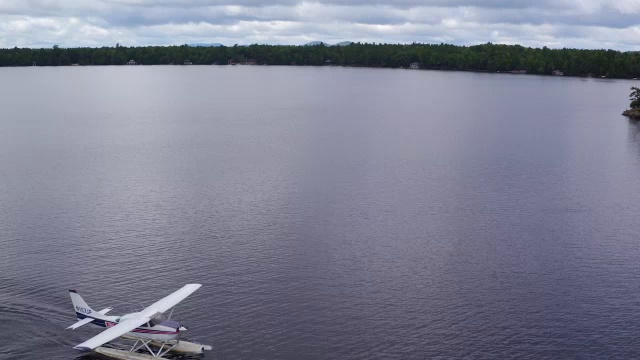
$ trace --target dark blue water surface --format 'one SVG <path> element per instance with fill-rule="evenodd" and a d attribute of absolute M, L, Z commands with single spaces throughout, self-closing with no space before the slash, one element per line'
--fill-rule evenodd
<path fill-rule="evenodd" d="M 187 338 L 214 346 L 205 359 L 236 359 L 615 358 L 640 358 L 640 126 L 619 115 L 626 106 L 631 81 L 401 70 L 287 67 L 146 66 L 140 67 L 2 68 L 0 76 L 0 359 L 75 359 L 82 355 L 71 348 L 96 333 L 98 329 L 63 330 L 75 320 L 67 289 L 76 288 L 95 309 L 115 305 L 114 314 L 126 311 L 126 304 L 147 305 L 191 281 L 204 286 L 176 309 L 179 318 L 190 327 Z"/>

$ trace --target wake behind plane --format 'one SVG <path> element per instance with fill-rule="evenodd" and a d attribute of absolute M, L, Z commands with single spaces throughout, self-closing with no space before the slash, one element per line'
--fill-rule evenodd
<path fill-rule="evenodd" d="M 112 357 L 122 359 L 138 359 L 161 358 L 171 351 L 187 353 L 200 353 L 204 350 L 211 350 L 210 346 L 192 343 L 180 340 L 181 332 L 188 330 L 178 322 L 169 319 L 165 319 L 163 314 L 171 309 L 171 314 L 175 305 L 176 305 L 201 287 L 201 284 L 189 284 L 140 311 L 119 316 L 107 315 L 113 308 L 106 308 L 99 311 L 94 311 L 75 290 L 69 290 L 70 295 L 78 321 L 66 329 L 76 329 L 89 323 L 106 328 L 103 332 L 74 347 L 74 349 L 85 351 L 94 351 Z M 133 347 L 128 351 L 107 348 L 100 346 L 120 337 L 136 341 Z M 137 350 L 147 350 L 151 355 L 138 353 Z"/>

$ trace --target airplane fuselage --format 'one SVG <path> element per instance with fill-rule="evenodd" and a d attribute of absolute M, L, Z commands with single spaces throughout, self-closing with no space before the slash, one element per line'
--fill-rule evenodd
<path fill-rule="evenodd" d="M 180 336 L 179 325 L 177 322 L 168 320 L 158 324 L 153 324 L 147 323 L 147 326 L 141 326 L 134 329 L 133 331 L 126 333 L 126 336 L 137 338 L 147 339 L 162 342 L 174 340 L 178 340 Z M 92 318 L 91 324 L 101 327 L 109 328 L 117 325 L 121 318 L 127 317 L 125 316 L 109 316 L 100 314 L 92 311 L 88 314 L 76 311 L 77 320 L 88 318 Z"/>

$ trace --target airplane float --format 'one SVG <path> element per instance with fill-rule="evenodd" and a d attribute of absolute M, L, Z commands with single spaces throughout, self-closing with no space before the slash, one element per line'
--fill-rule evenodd
<path fill-rule="evenodd" d="M 204 350 L 211 350 L 211 346 L 193 343 L 180 340 L 181 332 L 188 330 L 178 322 L 170 320 L 174 307 L 191 294 L 201 287 L 201 284 L 188 284 L 180 289 L 147 307 L 141 311 L 120 316 L 111 316 L 106 314 L 113 308 L 106 308 L 99 311 L 93 311 L 75 290 L 69 290 L 70 295 L 78 321 L 66 329 L 75 329 L 90 323 L 107 329 L 86 341 L 74 347 L 74 349 L 85 351 L 92 351 L 111 357 L 119 359 L 146 359 L 161 358 L 171 351 L 185 353 L 200 353 Z M 103 345 L 119 337 L 130 340 L 135 340 L 133 347 L 128 351 L 105 347 Z M 169 316 L 166 320 L 163 314 L 171 309 Z M 139 353 L 138 350 L 148 351 L 151 355 Z"/>

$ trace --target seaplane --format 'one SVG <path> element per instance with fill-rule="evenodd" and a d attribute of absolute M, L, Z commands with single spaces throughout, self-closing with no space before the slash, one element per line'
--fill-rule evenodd
<path fill-rule="evenodd" d="M 140 311 L 119 316 L 107 315 L 113 308 L 106 308 L 95 312 L 83 299 L 76 290 L 69 290 L 69 292 L 78 321 L 66 329 L 74 330 L 84 325 L 91 324 L 106 328 L 103 332 L 74 347 L 74 349 L 85 351 L 93 351 L 117 359 L 153 359 L 162 358 L 170 352 L 189 353 L 196 354 L 201 353 L 205 350 L 211 350 L 211 346 L 184 341 L 180 339 L 182 332 L 188 330 L 178 322 L 170 319 L 175 306 L 201 287 L 201 284 L 187 284 L 180 289 L 156 302 Z M 123 350 L 101 346 L 118 338 L 135 341 L 134 345 L 128 350 Z M 171 309 L 168 318 L 163 314 Z M 142 353 L 138 351 L 147 351 L 151 354 Z"/>

